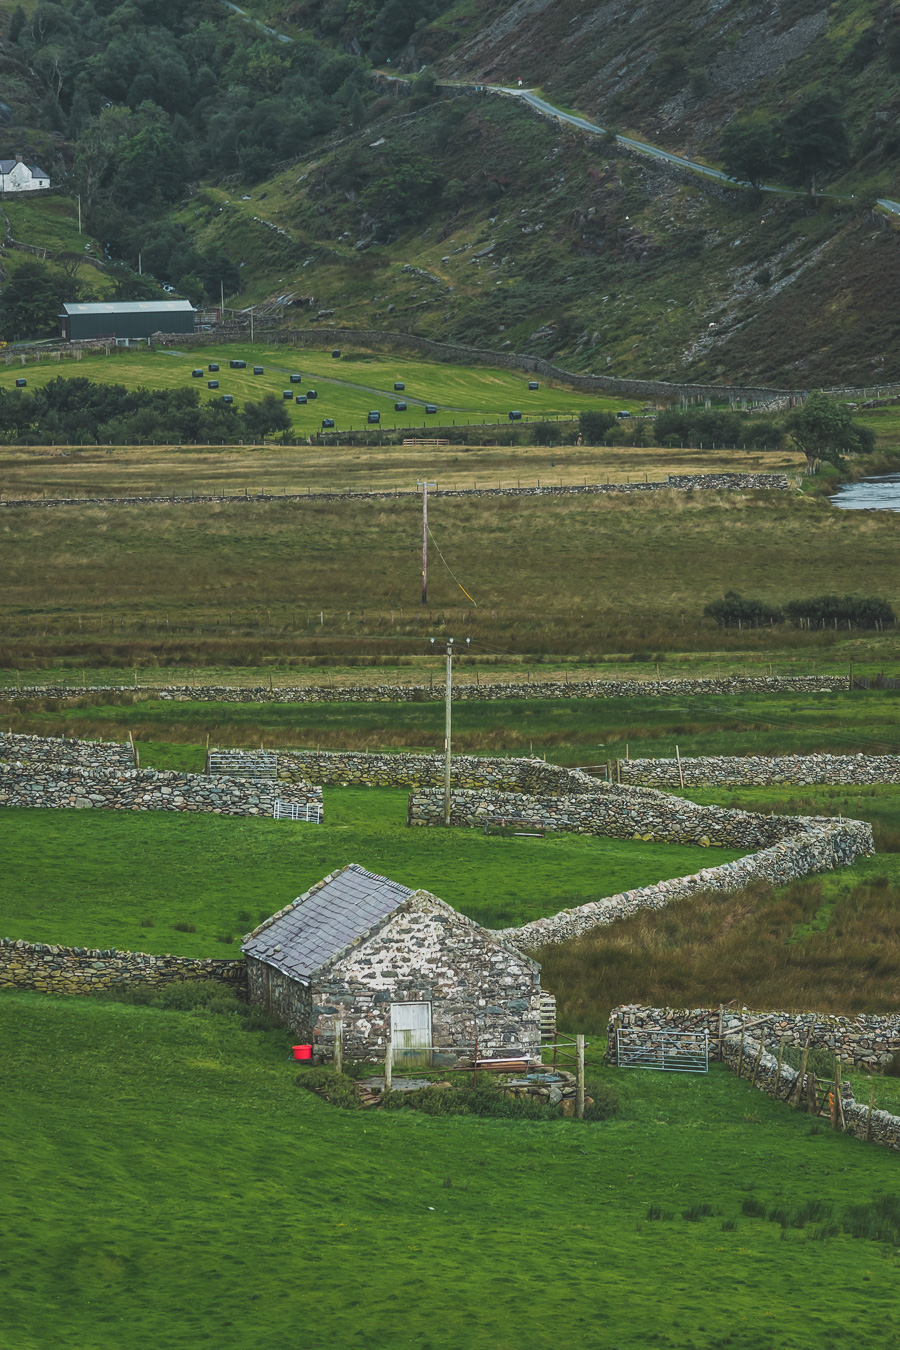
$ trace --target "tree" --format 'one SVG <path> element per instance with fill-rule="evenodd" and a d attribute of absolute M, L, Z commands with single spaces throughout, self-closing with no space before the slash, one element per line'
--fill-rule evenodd
<path fill-rule="evenodd" d="M 596 445 L 604 440 L 610 430 L 616 423 L 615 417 L 610 413 L 597 410 L 590 410 L 579 413 L 579 431 L 584 443 Z"/>
<path fill-rule="evenodd" d="M 58 334 L 58 315 L 64 301 L 76 299 L 75 288 L 65 276 L 48 268 L 37 260 L 27 260 L 21 265 L 0 294 L 0 339 L 18 340 Z"/>
<path fill-rule="evenodd" d="M 733 178 L 747 182 L 758 191 L 764 177 L 776 171 L 778 164 L 778 141 L 775 127 L 771 121 L 744 121 L 734 120 L 724 130 L 721 140 L 721 154 L 727 173 Z"/>
<path fill-rule="evenodd" d="M 288 431 L 291 427 L 291 420 L 283 401 L 270 394 L 265 396 L 258 402 L 250 402 L 245 405 L 243 411 L 243 420 L 248 436 L 253 440 L 262 440 L 265 436 L 281 431 Z"/>
<path fill-rule="evenodd" d="M 841 166 L 848 158 L 849 144 L 840 102 L 832 93 L 822 90 L 805 95 L 782 119 L 781 135 L 785 153 L 785 166 L 790 181 L 800 184 L 808 184 L 811 195 L 815 199 L 817 179 L 828 170 Z"/>
<path fill-rule="evenodd" d="M 822 392 L 814 392 L 806 400 L 802 408 L 791 413 L 786 420 L 787 432 L 796 447 L 807 457 L 808 473 L 814 473 L 817 461 L 826 461 L 840 468 L 843 454 L 857 452 L 864 448 L 864 444 L 846 406 Z"/>

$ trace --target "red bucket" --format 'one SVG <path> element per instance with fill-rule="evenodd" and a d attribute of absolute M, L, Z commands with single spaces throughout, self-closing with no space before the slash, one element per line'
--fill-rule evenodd
<path fill-rule="evenodd" d="M 296 1045 L 292 1047 L 293 1053 L 293 1059 L 301 1061 L 307 1061 L 311 1059 L 312 1055 L 312 1045 Z"/>

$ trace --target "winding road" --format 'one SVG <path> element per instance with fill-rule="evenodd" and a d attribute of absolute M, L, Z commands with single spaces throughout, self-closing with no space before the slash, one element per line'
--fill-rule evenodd
<path fill-rule="evenodd" d="M 591 135 L 607 136 L 608 130 L 578 115 L 566 112 L 525 88 L 496 85 L 479 85 L 469 81 L 448 81 L 444 84 L 453 87 L 483 89 L 494 93 L 520 98 L 542 114 L 573 126 Z M 616 133 L 616 142 L 634 151 L 675 165 L 732 186 L 751 187 L 748 182 L 733 177 L 710 166 L 667 151 L 650 143 Z M 294 39 L 269 27 L 229 0 L 220 0 L 226 7 L 266 34 L 283 43 L 292 43 Z M 806 196 L 806 191 L 770 185 L 760 185 L 760 191 L 781 195 Z M 890 213 L 900 216 L 900 202 L 886 198 L 879 198 L 877 204 Z M 384 78 L 406 83 L 411 77 L 381 70 L 374 72 Z M 852 201 L 855 197 L 838 194 L 818 194 L 835 200 Z"/>

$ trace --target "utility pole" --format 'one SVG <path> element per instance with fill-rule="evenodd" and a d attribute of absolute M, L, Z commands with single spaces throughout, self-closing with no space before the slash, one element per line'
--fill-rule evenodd
<path fill-rule="evenodd" d="M 222 279 L 220 279 L 220 311 L 219 322 L 223 324 L 225 320 L 224 307 L 224 283 Z"/>
<path fill-rule="evenodd" d="M 421 487 L 423 491 L 423 520 L 422 543 L 422 605 L 427 604 L 427 492 L 429 487 L 437 489 L 437 482 L 430 482 L 426 480 L 417 480 L 417 487 Z"/>
<path fill-rule="evenodd" d="M 78 229 L 79 236 L 82 234 L 82 225 L 81 202 L 81 195 L 77 194 Z"/>
<path fill-rule="evenodd" d="M 445 714 L 445 745 L 443 818 L 445 827 L 450 827 L 451 805 L 451 758 L 452 704 L 452 663 L 454 638 L 448 638 L 446 649 Z M 471 639 L 467 638 L 465 644 L 469 645 Z M 435 639 L 430 640 L 434 645 Z"/>
<path fill-rule="evenodd" d="M 250 332 L 251 344 L 254 340 L 254 314 L 252 306 L 250 309 Z"/>
<path fill-rule="evenodd" d="M 139 276 L 142 275 L 142 255 L 139 251 L 138 260 L 138 268 Z"/>

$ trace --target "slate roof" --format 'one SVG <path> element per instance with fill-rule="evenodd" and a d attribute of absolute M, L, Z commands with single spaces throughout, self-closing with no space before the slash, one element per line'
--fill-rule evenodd
<path fill-rule="evenodd" d="M 188 300 L 162 301 L 150 301 L 118 302 L 64 303 L 63 308 L 67 315 L 104 314 L 159 312 L 165 313 L 175 311 L 194 311 L 194 307 Z"/>
<path fill-rule="evenodd" d="M 380 875 L 374 874 L 355 864 L 350 864 L 249 934 L 242 944 L 243 952 L 272 966 L 290 977 L 307 982 L 313 973 L 394 911 L 414 893 L 411 889 Z"/>
<path fill-rule="evenodd" d="M 13 159 L 0 159 L 0 174 L 9 175 L 20 161 Z M 26 164 L 24 167 L 28 168 L 33 177 L 49 178 L 49 174 L 44 171 L 35 164 L 30 165 Z"/>

